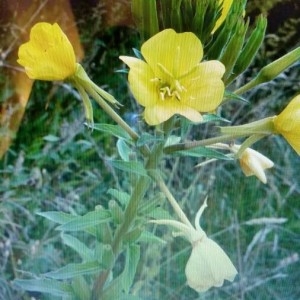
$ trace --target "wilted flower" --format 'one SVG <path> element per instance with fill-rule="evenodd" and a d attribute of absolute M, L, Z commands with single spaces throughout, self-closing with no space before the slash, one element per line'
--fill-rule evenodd
<path fill-rule="evenodd" d="M 76 69 L 76 60 L 74 50 L 70 42 L 67 37 L 61 29 L 58 24 L 50 24 L 45 22 L 41 22 L 33 26 L 30 33 L 30 41 L 20 46 L 18 53 L 19 58 L 18 63 L 23 66 L 28 77 L 32 79 L 47 80 L 51 81 L 54 80 L 63 80 L 74 74 Z"/>
<path fill-rule="evenodd" d="M 171 225 L 180 231 L 176 235 L 184 236 L 184 237 L 189 240 L 192 245 L 192 252 L 186 265 L 185 272 L 188 285 L 195 290 L 199 292 L 203 292 L 214 286 L 218 287 L 222 286 L 225 280 L 233 281 L 238 272 L 227 255 L 219 245 L 211 239 L 207 237 L 206 233 L 202 229 L 199 224 L 201 215 L 207 206 L 206 199 L 204 203 L 200 208 L 195 219 L 195 228 L 190 224 L 186 217 L 182 211 L 176 211 L 183 222 L 173 221 L 175 220 L 158 220 L 152 221 L 153 223 Z M 177 207 L 177 210 L 181 209 Z"/>
<path fill-rule="evenodd" d="M 140 59 L 124 56 L 119 57 L 130 67 L 128 79 L 131 91 L 139 104 L 145 107 L 144 115 L 146 122 L 150 125 L 157 125 L 167 120 L 174 115 L 178 114 L 183 116 L 194 122 L 199 122 L 203 120 L 200 112 L 208 112 L 217 108 L 222 101 L 224 90 L 224 84 L 221 79 L 226 69 L 220 61 L 209 61 L 200 63 L 203 56 L 203 49 L 200 41 L 192 32 L 178 33 L 171 29 L 167 29 L 152 37 L 143 44 L 141 52 L 145 61 Z"/>
<path fill-rule="evenodd" d="M 274 164 L 271 160 L 257 151 L 254 150 L 250 148 L 248 148 L 244 150 L 239 158 L 240 165 L 243 172 L 246 176 L 250 176 L 254 175 L 255 176 L 261 181 L 265 184 L 267 181 L 266 175 L 264 170 L 267 169 L 271 168 L 275 165 Z M 234 145 L 230 147 L 232 152 L 237 153 L 240 148 L 240 145 Z"/>
<path fill-rule="evenodd" d="M 214 28 L 212 32 L 213 33 L 219 28 L 226 18 L 231 7 L 233 0 L 219 0 L 219 2 L 222 6 L 221 15 L 217 21 Z"/>
<path fill-rule="evenodd" d="M 284 137 L 297 153 L 300 155 L 300 94 L 291 100 L 291 102 L 287 106 L 278 116 L 273 119 L 275 130 Z"/>

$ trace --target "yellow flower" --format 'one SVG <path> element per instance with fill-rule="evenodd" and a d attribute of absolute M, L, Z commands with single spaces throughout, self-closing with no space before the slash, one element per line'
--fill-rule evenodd
<path fill-rule="evenodd" d="M 300 156 L 300 94 L 291 100 L 291 102 L 287 106 L 278 116 L 273 119 L 275 130 L 284 137 L 296 152 Z"/>
<path fill-rule="evenodd" d="M 145 61 L 133 57 L 121 56 L 120 59 L 126 63 L 130 68 L 128 79 L 131 91 L 139 104 L 145 107 L 144 116 L 146 122 L 150 125 L 157 125 L 167 120 L 174 115 L 178 114 L 183 116 L 194 122 L 202 122 L 202 117 L 200 112 L 208 112 L 217 108 L 222 101 L 224 90 L 224 84 L 221 79 L 226 69 L 220 61 L 209 61 L 200 63 L 203 56 L 203 49 L 200 41 L 192 32 L 178 33 L 171 29 L 166 29 L 151 38 L 142 45 L 141 52 Z"/>
<path fill-rule="evenodd" d="M 224 280 L 233 281 L 237 273 L 236 269 L 227 255 L 219 245 L 211 239 L 207 237 L 206 233 L 202 229 L 199 224 L 202 213 L 207 206 L 206 199 L 205 201 L 197 213 L 195 220 L 195 227 L 189 222 L 184 213 L 178 205 L 175 205 L 177 214 L 182 219 L 182 223 L 174 220 L 153 220 L 152 223 L 170 225 L 178 229 L 179 231 L 176 235 L 185 237 L 192 245 L 192 252 L 186 265 L 185 272 L 188 285 L 195 290 L 199 292 L 204 292 L 213 286 L 218 287 L 223 286 Z"/>
<path fill-rule="evenodd" d="M 243 172 L 246 176 L 252 176 L 252 175 L 256 176 L 259 180 L 265 184 L 267 180 L 264 170 L 267 169 L 271 168 L 275 165 L 274 164 L 271 160 L 257 151 L 254 150 L 250 148 L 248 148 L 244 150 L 239 158 L 240 165 Z M 230 150 L 234 152 L 235 153 L 237 153 L 240 147 L 240 145 L 233 145 Z"/>
<path fill-rule="evenodd" d="M 219 4 L 223 6 L 222 7 L 221 15 L 217 21 L 214 28 L 212 32 L 213 33 L 219 28 L 226 18 L 229 11 L 231 7 L 233 0 L 219 0 Z"/>
<path fill-rule="evenodd" d="M 52 25 L 48 23 L 42 22 L 37 24 L 31 29 L 30 36 L 30 41 L 20 46 L 18 54 L 19 58 L 18 63 L 23 66 L 28 77 L 32 79 L 47 80 L 51 81 L 54 80 L 63 80 L 74 74 L 76 70 L 76 60 L 73 48 L 67 37 L 56 23 Z"/>

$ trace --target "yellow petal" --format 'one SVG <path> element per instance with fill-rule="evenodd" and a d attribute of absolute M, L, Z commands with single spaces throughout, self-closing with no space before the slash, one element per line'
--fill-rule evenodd
<path fill-rule="evenodd" d="M 190 257 L 187 263 L 185 270 L 188 285 L 195 290 L 199 292 L 203 292 L 214 286 L 217 287 L 222 286 L 225 280 L 233 281 L 237 273 L 236 269 L 227 255 L 219 245 L 212 240 L 206 237 L 203 238 L 203 239 L 196 242 L 194 246 Z"/>
<path fill-rule="evenodd" d="M 182 104 L 176 100 L 168 100 L 164 102 L 160 100 L 156 105 L 146 107 L 144 114 L 145 121 L 150 125 L 156 125 L 161 123 L 167 120 L 176 114 L 182 115 L 193 122 L 201 122 L 203 118 L 200 113 L 193 109 L 189 107 Z"/>
<path fill-rule="evenodd" d="M 222 4 L 222 8 L 221 15 L 217 21 L 214 28 L 212 32 L 213 33 L 219 28 L 226 18 L 231 7 L 233 0 L 219 0 L 219 3 Z"/>
<path fill-rule="evenodd" d="M 282 135 L 300 156 L 300 133 L 299 135 L 300 129 L 300 95 L 294 97 L 288 105 L 274 120 L 274 124 L 276 131 Z"/>
<path fill-rule="evenodd" d="M 183 103 L 201 112 L 206 112 L 211 111 L 217 108 L 222 101 L 224 92 L 224 84 L 221 78 L 225 71 L 225 67 L 221 62 L 217 61 L 207 61 L 198 65 L 194 72 L 184 78 L 181 82 L 185 88 L 186 92 L 182 98 L 182 103 Z"/>
<path fill-rule="evenodd" d="M 200 62 L 203 56 L 203 49 L 200 41 L 192 32 L 177 33 L 172 29 L 166 29 L 152 37 L 144 43 L 141 49 L 143 56 L 152 69 L 155 75 L 160 78 L 164 78 L 164 75 L 158 65 L 160 63 L 176 78 L 188 72 L 196 65 Z"/>
<path fill-rule="evenodd" d="M 136 58 L 124 56 L 120 56 L 120 59 L 130 67 L 128 78 L 130 89 L 137 102 L 143 106 L 154 105 L 160 100 L 155 81 L 153 81 L 154 75 L 151 69 L 148 64 L 141 60 Z"/>
<path fill-rule="evenodd" d="M 73 48 L 70 42 L 57 23 L 52 25 L 48 23 L 42 22 L 36 24 L 31 30 L 30 37 L 30 41 L 20 46 L 18 54 L 19 58 L 18 63 L 24 67 L 27 74 L 31 79 L 50 80 L 63 80 L 75 73 L 76 67 L 76 60 Z"/>

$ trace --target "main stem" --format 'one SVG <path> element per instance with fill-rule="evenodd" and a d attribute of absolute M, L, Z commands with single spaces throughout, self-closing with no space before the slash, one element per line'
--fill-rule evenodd
<path fill-rule="evenodd" d="M 116 258 L 117 258 L 121 250 L 123 236 L 127 233 L 134 221 L 136 217 L 140 200 L 144 197 L 146 192 L 150 185 L 151 181 L 150 177 L 142 176 L 138 181 L 134 189 L 128 205 L 126 208 L 124 215 L 124 220 L 120 227 L 118 228 L 113 241 L 112 245 L 112 249 L 114 253 Z M 151 153 L 146 164 L 146 169 L 150 170 L 152 169 L 156 169 L 159 162 L 163 154 L 164 143 L 157 145 L 156 149 Z M 92 300 L 98 300 L 101 293 L 104 285 L 111 270 L 107 270 L 102 273 L 99 276 L 95 281 L 92 293 Z"/>

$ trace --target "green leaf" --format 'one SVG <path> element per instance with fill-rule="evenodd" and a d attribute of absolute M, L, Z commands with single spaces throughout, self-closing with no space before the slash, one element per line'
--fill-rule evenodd
<path fill-rule="evenodd" d="M 145 61 L 142 54 L 138 49 L 134 48 L 132 48 L 133 51 L 135 56 L 139 59 L 144 60 Z"/>
<path fill-rule="evenodd" d="M 130 159 L 130 154 L 132 154 L 132 150 L 131 149 L 127 144 L 124 139 L 118 139 L 116 146 L 117 146 L 118 152 L 123 161 L 129 161 Z"/>
<path fill-rule="evenodd" d="M 100 296 L 101 300 L 106 300 L 117 299 L 124 300 L 122 299 L 133 300 L 142 300 L 135 296 L 127 295 L 132 284 L 135 276 L 138 264 L 140 257 L 140 247 L 134 244 L 127 247 L 127 252 L 124 270 L 121 274 L 109 283 L 105 288 L 103 292 Z"/>
<path fill-rule="evenodd" d="M 137 146 L 140 147 L 146 145 L 144 144 L 148 144 L 152 142 L 162 141 L 163 139 L 152 135 L 146 132 L 145 132 L 143 133 L 142 133 L 136 143 Z"/>
<path fill-rule="evenodd" d="M 57 228 L 57 230 L 66 231 L 80 231 L 91 227 L 95 227 L 96 225 L 110 221 L 111 217 L 109 211 L 102 209 L 90 212 L 83 216 L 76 216 L 76 218 L 68 222 L 61 225 Z"/>
<path fill-rule="evenodd" d="M 166 241 L 160 238 L 153 233 L 148 231 L 146 231 L 144 230 L 141 234 L 138 240 L 140 242 L 148 243 L 151 244 L 155 243 L 166 244 Z"/>
<path fill-rule="evenodd" d="M 125 266 L 124 270 L 121 276 L 122 276 L 122 284 L 126 294 L 128 294 L 129 291 L 134 279 L 136 272 L 138 263 L 140 259 L 140 246 L 135 244 L 131 244 L 127 249 L 127 252 Z"/>
<path fill-rule="evenodd" d="M 49 134 L 49 135 L 44 136 L 43 139 L 44 140 L 48 142 L 57 142 L 61 139 L 60 138 L 54 135 Z"/>
<path fill-rule="evenodd" d="M 103 268 L 99 263 L 98 261 L 88 261 L 90 262 L 82 263 L 76 263 L 66 265 L 66 266 L 61 268 L 54 271 L 43 274 L 43 276 L 49 277 L 53 279 L 56 279 L 61 280 L 66 279 L 73 278 L 77 276 L 91 274 L 99 273 Z"/>
<path fill-rule="evenodd" d="M 64 224 L 68 222 L 77 218 L 77 216 L 61 212 L 54 211 L 51 211 L 47 212 L 37 212 L 36 214 L 46 218 L 51 221 L 60 224 Z"/>
<path fill-rule="evenodd" d="M 203 157 L 219 159 L 226 160 L 231 160 L 233 159 L 229 157 L 220 152 L 216 151 L 216 150 L 204 147 L 197 147 L 192 149 L 186 150 L 181 150 L 174 153 L 182 156 L 199 157 Z"/>
<path fill-rule="evenodd" d="M 117 160 L 113 160 L 109 162 L 114 168 L 127 172 L 133 173 L 138 175 L 147 176 L 147 172 L 144 167 L 142 163 L 134 161 L 129 161 L 129 162 Z"/>
<path fill-rule="evenodd" d="M 126 139 L 126 140 L 130 140 L 131 138 L 127 132 L 122 128 L 118 125 L 105 124 L 97 123 L 96 123 L 93 125 L 93 129 L 96 130 L 106 133 L 107 133 L 116 137 Z"/>
<path fill-rule="evenodd" d="M 224 103 L 230 100 L 235 100 L 243 102 L 249 104 L 250 102 L 246 99 L 240 96 L 228 91 L 226 91 L 225 94 L 225 99 L 223 100 L 223 104 Z M 228 122 L 231 122 L 227 120 L 225 120 Z"/>
<path fill-rule="evenodd" d="M 13 281 L 13 283 L 22 289 L 28 291 L 44 293 L 46 293 L 50 294 L 54 296 L 63 297 L 72 297 L 69 299 L 73 299 L 72 296 L 74 296 L 72 292 L 72 289 L 70 285 L 66 283 L 55 281 L 57 280 L 45 279 L 33 279 L 25 280 L 17 279 Z"/>
<path fill-rule="evenodd" d="M 230 121 L 217 115 L 213 114 L 205 114 L 207 115 L 203 115 L 203 119 L 202 123 L 213 122 L 219 122 L 219 121 L 223 122 L 230 123 Z"/>
<path fill-rule="evenodd" d="M 120 191 L 116 189 L 109 189 L 107 193 L 114 197 L 115 199 L 119 201 L 122 206 L 126 206 L 128 204 L 130 197 L 131 196 L 127 193 L 122 191 Z"/>
<path fill-rule="evenodd" d="M 81 258 L 85 261 L 89 261 L 93 259 L 94 257 L 94 251 L 93 251 L 86 246 L 86 245 L 76 238 L 70 235 L 63 233 L 62 232 L 61 237 L 64 243 L 65 244 L 71 248 L 79 254 Z"/>
<path fill-rule="evenodd" d="M 170 135 L 167 140 L 165 144 L 165 147 L 173 145 L 179 143 L 181 141 L 181 137 L 176 136 L 174 135 Z"/>
<path fill-rule="evenodd" d="M 83 276 L 79 276 L 75 278 L 74 279 L 71 284 L 72 287 L 77 300 L 84 300 L 91 299 L 91 290 L 89 286 L 85 280 Z"/>
<path fill-rule="evenodd" d="M 148 216 L 155 219 L 173 219 L 172 217 L 167 210 L 166 210 L 161 207 L 157 207 L 155 208 L 150 212 L 146 214 Z"/>

